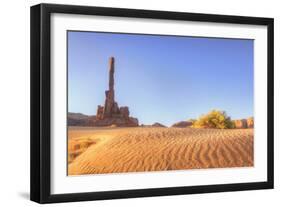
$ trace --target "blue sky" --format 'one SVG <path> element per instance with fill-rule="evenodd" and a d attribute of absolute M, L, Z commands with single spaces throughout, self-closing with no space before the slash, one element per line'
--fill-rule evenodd
<path fill-rule="evenodd" d="M 149 124 L 159 122 L 168 125 L 180 121 L 198 117 L 213 109 L 224 110 L 233 119 L 253 116 L 253 40 L 213 38 L 203 38 L 171 36 L 147 35 L 82 32 L 68 31 L 68 112 L 78 112 L 94 116 L 98 105 L 104 105 L 105 91 L 108 87 L 108 63 L 110 55 L 115 57 L 115 96 L 119 106 L 129 106 L 131 116 L 138 118 L 140 123 Z"/>

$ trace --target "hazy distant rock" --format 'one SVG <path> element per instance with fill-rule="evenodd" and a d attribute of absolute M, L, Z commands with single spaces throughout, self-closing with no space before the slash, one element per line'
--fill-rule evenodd
<path fill-rule="evenodd" d="M 68 114 L 68 118 L 79 119 L 84 119 L 88 117 L 88 116 L 81 113 L 77 113 L 69 112 Z"/>
<path fill-rule="evenodd" d="M 148 125 L 142 124 L 138 126 L 142 127 L 146 127 L 148 128 L 155 127 L 162 127 L 163 128 L 168 127 L 160 123 L 156 122 L 154 124 Z"/>
<path fill-rule="evenodd" d="M 157 122 L 151 125 L 153 127 L 166 127 L 166 126 L 160 123 Z"/>
<path fill-rule="evenodd" d="M 96 118 L 95 116 L 88 116 L 81 113 L 75 113 L 69 112 L 68 115 L 67 120 L 68 126 L 92 126 L 93 123 Z"/>
<path fill-rule="evenodd" d="M 181 121 L 179 122 L 178 122 L 172 125 L 172 127 L 175 127 L 184 128 L 192 126 L 192 122 L 190 121 Z"/>

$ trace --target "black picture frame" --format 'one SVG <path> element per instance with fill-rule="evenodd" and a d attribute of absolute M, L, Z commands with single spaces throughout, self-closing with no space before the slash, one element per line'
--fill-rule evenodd
<path fill-rule="evenodd" d="M 31 7 L 31 35 L 30 39 L 31 43 L 31 139 L 31 148 L 30 157 L 31 161 L 30 188 L 30 200 L 41 203 L 81 201 L 110 199 L 127 198 L 153 196 L 160 196 L 186 194 L 204 193 L 264 189 L 272 189 L 274 185 L 274 149 L 273 145 L 274 119 L 274 72 L 273 68 L 274 37 L 274 20 L 269 18 L 221 15 L 188 13 L 161 11 L 143 10 L 112 8 L 67 5 L 45 4 L 40 4 Z M 268 45 L 267 50 L 267 72 L 268 76 L 267 89 L 268 94 L 267 101 L 268 106 L 267 110 L 268 114 L 267 121 L 268 132 L 267 137 L 267 182 L 255 182 L 232 184 L 206 185 L 200 186 L 173 187 L 146 189 L 98 192 L 81 192 L 70 194 L 50 194 L 50 171 L 51 167 L 50 154 L 51 142 L 50 144 L 51 116 L 50 112 L 51 100 L 50 82 L 51 78 L 50 69 L 50 31 L 51 33 L 50 16 L 53 13 L 59 13 L 124 17 L 159 19 L 201 22 L 212 22 L 257 25 L 263 25 L 267 26 L 267 41 Z"/>

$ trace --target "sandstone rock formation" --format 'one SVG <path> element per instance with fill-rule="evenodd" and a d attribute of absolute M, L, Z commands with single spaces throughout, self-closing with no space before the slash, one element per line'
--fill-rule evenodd
<path fill-rule="evenodd" d="M 235 126 L 235 128 L 240 128 L 238 129 L 247 128 L 247 120 L 246 119 L 242 119 L 240 120 L 235 120 L 233 121 Z"/>
<path fill-rule="evenodd" d="M 254 128 L 254 121 L 253 117 L 251 117 L 247 119 L 247 122 L 248 128 Z"/>
<path fill-rule="evenodd" d="M 93 124 L 95 126 L 123 126 L 125 127 L 130 126 L 128 127 L 138 126 L 138 119 L 128 116 L 130 115 L 128 106 L 120 107 L 119 107 L 117 102 L 115 101 L 114 80 L 114 74 L 115 70 L 114 65 L 114 57 L 111 57 L 109 61 L 109 89 L 105 91 L 105 97 L 106 95 L 104 106 L 98 106 L 97 110 L 96 119 Z"/>
<path fill-rule="evenodd" d="M 254 122 L 253 118 L 249 118 L 247 119 L 233 120 L 234 126 L 235 128 L 240 129 L 249 128 L 253 128 L 254 126 Z"/>
<path fill-rule="evenodd" d="M 179 122 L 178 122 L 172 125 L 171 127 L 174 127 L 183 128 L 192 126 L 192 122 L 190 121 L 181 121 Z"/>

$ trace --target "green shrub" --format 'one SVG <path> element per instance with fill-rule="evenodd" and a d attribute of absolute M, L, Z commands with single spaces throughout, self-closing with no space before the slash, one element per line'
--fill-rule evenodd
<path fill-rule="evenodd" d="M 197 128 L 210 128 L 223 129 L 227 129 L 234 128 L 234 125 L 230 117 L 227 116 L 226 112 L 223 111 L 213 110 L 207 114 L 202 116 L 197 120 L 193 123 L 192 127 Z"/>

